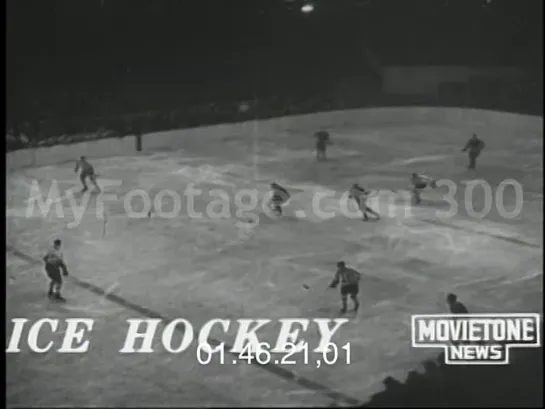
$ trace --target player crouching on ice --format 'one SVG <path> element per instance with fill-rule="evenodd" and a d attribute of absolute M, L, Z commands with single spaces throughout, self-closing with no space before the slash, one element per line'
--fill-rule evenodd
<path fill-rule="evenodd" d="M 419 204 L 421 201 L 421 194 L 420 196 L 421 191 L 428 187 L 435 189 L 436 187 L 436 181 L 432 178 L 426 175 L 415 173 L 411 174 L 411 180 L 413 200 L 415 204 Z"/>
<path fill-rule="evenodd" d="M 273 211 L 277 216 L 282 216 L 282 206 L 287 203 L 290 197 L 289 192 L 285 188 L 274 182 L 269 186 L 272 190 L 272 196 L 270 204 Z"/>
<path fill-rule="evenodd" d="M 366 190 L 358 184 L 353 184 L 349 192 L 349 198 L 353 199 L 356 203 L 359 209 L 363 214 L 363 221 L 369 221 L 368 213 L 372 215 L 376 220 L 380 219 L 380 215 L 376 212 L 367 206 L 367 201 L 370 196 L 371 192 Z"/>
<path fill-rule="evenodd" d="M 43 258 L 45 265 L 45 270 L 47 275 L 50 280 L 50 284 L 48 294 L 49 299 L 55 299 L 61 301 L 65 301 L 60 292 L 62 287 L 63 280 L 62 279 L 62 275 L 67 276 L 68 272 L 67 268 L 63 260 L 63 256 L 61 250 L 61 240 L 57 239 L 54 242 L 52 247 Z"/>
<path fill-rule="evenodd" d="M 95 172 L 93 167 L 87 160 L 85 156 L 81 156 L 79 160 L 76 164 L 75 173 L 80 172 L 80 180 L 83 186 L 81 193 L 85 193 L 88 189 L 86 182 L 87 177 L 92 182 L 95 187 L 97 192 L 101 191 L 96 181 L 96 177 Z"/>
<path fill-rule="evenodd" d="M 358 310 L 360 305 L 358 300 L 359 286 L 359 282 L 361 278 L 361 274 L 357 271 L 351 268 L 347 267 L 344 261 L 337 262 L 337 269 L 334 280 L 330 284 L 329 288 L 336 288 L 340 282 L 340 287 L 342 306 L 341 312 L 344 313 L 347 311 L 347 298 L 350 297 L 354 304 L 354 311 Z"/>

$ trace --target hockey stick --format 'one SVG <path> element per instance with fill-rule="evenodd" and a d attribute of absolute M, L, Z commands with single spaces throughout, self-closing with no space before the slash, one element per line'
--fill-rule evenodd
<path fill-rule="evenodd" d="M 104 239 L 106 234 L 107 220 L 107 214 L 105 211 L 104 216 L 103 227 L 102 232 L 101 239 Z"/>

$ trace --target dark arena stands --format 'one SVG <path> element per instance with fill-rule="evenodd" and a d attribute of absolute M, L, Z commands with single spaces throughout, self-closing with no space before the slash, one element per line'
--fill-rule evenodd
<path fill-rule="evenodd" d="M 543 407 L 542 315 L 543 311 L 543 117 L 542 0 L 109 0 L 8 0 L 6 7 L 6 322 L 6 407 Z M 296 353 L 293 364 L 268 353 L 268 361 L 243 361 L 239 352 L 227 351 L 203 364 L 201 343 L 194 342 L 181 353 L 173 353 L 157 334 L 146 352 L 125 351 L 130 320 L 158 320 L 161 332 L 177 318 L 188 320 L 171 331 L 173 345 L 179 345 L 193 326 L 195 335 L 212 320 L 227 320 L 229 327 L 211 329 L 210 344 L 238 345 L 241 320 L 270 319 L 257 337 L 275 346 L 283 320 L 310 320 L 298 335 L 311 354 Z M 494 344 L 495 339 L 443 340 L 444 349 L 411 344 L 415 316 L 457 312 L 445 300 L 448 293 L 455 293 L 470 313 L 441 319 L 448 325 L 475 320 L 505 320 L 506 325 L 525 314 L 535 320 L 529 338 L 509 350 L 508 363 L 475 362 L 452 364 L 447 355 L 458 346 Z M 344 296 L 329 286 L 340 260 L 360 273 L 357 311 L 340 312 Z M 43 269 L 54 239 L 60 239 L 69 276 L 61 277 L 63 301 L 46 292 L 60 281 Z M 88 351 L 62 354 L 71 319 L 92 320 Z M 324 338 L 317 320 L 346 319 L 332 338 L 337 357 L 327 366 L 312 352 Z M 268 214 L 270 183 L 282 185 L 289 193 L 280 214 Z M 416 188 L 409 183 L 411 173 L 426 174 L 439 186 L 422 190 L 422 203 L 413 203 Z M 468 169 L 468 152 L 461 152 L 473 133 L 485 143 L 474 169 Z M 326 159 L 317 161 L 315 136 L 321 130 L 330 136 Z M 344 194 L 357 182 L 368 190 L 362 205 Z M 93 172 L 102 191 L 79 191 Z M 381 218 L 362 222 L 363 203 L 376 211 Z M 81 156 L 94 166 L 92 172 L 73 170 Z M 52 319 L 52 328 L 34 326 L 34 341 L 30 325 Z M 252 196 L 259 205 L 249 208 L 242 195 Z M 202 192 L 187 202 L 188 188 Z M 27 320 L 21 337 L 16 319 Z M 36 351 L 51 342 L 52 350 Z"/>

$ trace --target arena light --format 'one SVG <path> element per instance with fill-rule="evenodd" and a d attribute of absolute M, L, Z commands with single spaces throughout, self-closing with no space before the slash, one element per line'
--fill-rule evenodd
<path fill-rule="evenodd" d="M 308 14 L 314 11 L 314 5 L 311 3 L 305 3 L 301 8 L 301 12 L 305 13 L 303 14 Z"/>

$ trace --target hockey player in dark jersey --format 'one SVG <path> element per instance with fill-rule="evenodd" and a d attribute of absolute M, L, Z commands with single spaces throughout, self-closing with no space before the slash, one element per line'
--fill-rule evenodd
<path fill-rule="evenodd" d="M 358 300 L 359 284 L 362 275 L 357 271 L 351 268 L 347 267 L 344 261 L 337 262 L 337 270 L 334 278 L 329 287 L 332 288 L 336 288 L 340 283 L 340 288 L 342 305 L 341 312 L 344 313 L 347 311 L 347 299 L 349 295 L 354 304 L 354 311 L 358 310 L 360 305 Z"/>
<path fill-rule="evenodd" d="M 436 186 L 436 181 L 432 178 L 428 176 L 423 174 L 413 173 L 411 176 L 412 194 L 414 203 L 419 204 L 421 201 L 421 196 L 420 192 L 428 187 L 435 189 L 437 185 Z"/>
<path fill-rule="evenodd" d="M 368 214 L 371 214 L 376 220 L 380 219 L 380 215 L 369 207 L 367 205 L 367 201 L 370 195 L 370 191 L 368 191 L 362 187 L 358 184 L 353 184 L 349 192 L 349 198 L 353 199 L 356 203 L 360 211 L 362 212 L 364 222 L 369 220 Z"/>
<path fill-rule="evenodd" d="M 446 298 L 446 302 L 451 314 L 457 315 L 461 315 L 468 314 L 469 312 L 465 305 L 459 301 L 457 295 L 453 294 L 454 293 L 449 293 Z M 455 345 L 462 344 L 468 344 L 471 342 L 457 341 L 451 342 Z M 453 318 L 453 320 L 457 320 L 457 318 Z"/>
<path fill-rule="evenodd" d="M 485 148 L 485 143 L 474 133 L 468 141 L 465 146 L 461 151 L 464 152 L 468 151 L 469 161 L 468 170 L 476 170 L 476 163 L 477 159 L 480 155 L 481 151 Z"/>
<path fill-rule="evenodd" d="M 273 182 L 270 186 L 272 190 L 271 206 L 274 212 L 278 216 L 282 216 L 282 206 L 289 200 L 290 196 L 289 192 L 286 189 L 275 182 Z"/>
<path fill-rule="evenodd" d="M 80 172 L 80 180 L 83 186 L 81 193 L 85 193 L 88 189 L 86 182 L 87 177 L 92 183 L 95 187 L 97 192 L 101 191 L 97 183 L 96 178 L 95 172 L 93 167 L 87 160 L 85 156 L 81 156 L 79 160 L 77 161 L 75 169 L 75 173 Z"/>
<path fill-rule="evenodd" d="M 62 276 L 68 276 L 68 270 L 64 262 L 61 247 L 61 240 L 57 239 L 54 242 L 52 247 L 43 258 L 45 265 L 45 270 L 47 275 L 50 280 L 48 295 L 49 299 L 55 299 L 61 301 L 66 301 L 61 295 L 61 290 L 63 282 Z"/>
<path fill-rule="evenodd" d="M 460 302 L 455 294 L 449 293 L 446 298 L 447 304 L 452 314 L 468 314 L 468 310 L 463 303 Z"/>
<path fill-rule="evenodd" d="M 326 157 L 327 145 L 331 144 L 329 132 L 322 130 L 315 133 L 316 143 L 316 158 L 319 162 L 327 159 Z"/>

